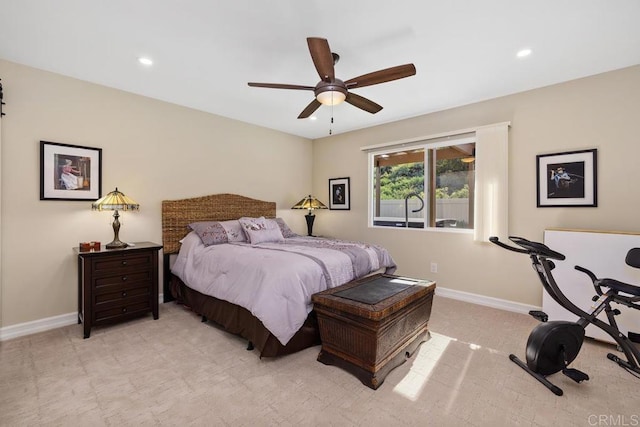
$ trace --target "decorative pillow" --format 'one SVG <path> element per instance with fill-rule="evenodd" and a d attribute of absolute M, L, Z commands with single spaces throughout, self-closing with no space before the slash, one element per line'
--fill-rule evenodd
<path fill-rule="evenodd" d="M 275 218 L 275 220 L 271 220 L 276 222 L 281 231 L 284 238 L 297 237 L 298 237 L 298 235 L 292 231 L 284 221 L 282 218 Z"/>
<path fill-rule="evenodd" d="M 205 246 L 220 244 L 231 242 L 243 242 L 247 240 L 244 232 L 238 220 L 233 220 L 231 221 L 209 221 L 197 222 L 189 224 L 189 228 L 197 233 Z"/>
<path fill-rule="evenodd" d="M 268 220 L 263 217 L 257 218 L 250 218 L 244 217 L 239 219 L 239 221 L 249 241 L 253 245 L 261 243 L 278 242 L 284 242 L 284 237 L 276 221 L 272 220 Z"/>
<path fill-rule="evenodd" d="M 246 236 L 240 223 L 238 220 L 231 220 L 227 221 L 223 221 L 219 223 L 225 228 L 229 242 L 246 242 L 247 240 Z"/>

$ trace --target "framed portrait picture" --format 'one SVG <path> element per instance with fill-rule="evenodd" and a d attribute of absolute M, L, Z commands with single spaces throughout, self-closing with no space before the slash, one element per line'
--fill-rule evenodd
<path fill-rule="evenodd" d="M 575 151 L 552 154 L 537 155 L 537 207 L 597 207 L 597 149 Z"/>
<path fill-rule="evenodd" d="M 44 141 L 40 141 L 40 200 L 67 200 L 94 201 L 102 197 L 101 172 L 101 159 L 102 149 L 98 148 L 87 147 Z"/>
<path fill-rule="evenodd" d="M 329 179 L 329 208 L 332 210 L 350 210 L 350 178 L 346 177 L 347 178 L 337 178 Z"/>

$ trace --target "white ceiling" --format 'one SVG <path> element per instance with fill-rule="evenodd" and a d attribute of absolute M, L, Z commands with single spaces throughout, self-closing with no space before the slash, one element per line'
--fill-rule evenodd
<path fill-rule="evenodd" d="M 312 92 L 247 87 L 247 82 L 286 83 L 313 86 L 319 81 L 305 41 L 310 36 L 327 38 L 332 50 L 341 56 L 335 76 L 343 80 L 395 65 L 414 63 L 418 73 L 413 77 L 354 90 L 385 108 L 374 116 L 345 103 L 333 108 L 333 135 L 633 65 L 640 63 L 640 0 L 349 0 L 231 0 L 0 0 L 0 58 L 309 138 L 328 136 L 332 109 L 323 105 L 316 113 L 317 121 L 296 118 L 312 99 Z M 153 67 L 144 67 L 136 61 L 141 55 L 154 59 Z M 525 59 L 516 58 L 516 51 L 528 47 L 534 52 Z M 7 96 L 12 82 L 3 80 Z"/>

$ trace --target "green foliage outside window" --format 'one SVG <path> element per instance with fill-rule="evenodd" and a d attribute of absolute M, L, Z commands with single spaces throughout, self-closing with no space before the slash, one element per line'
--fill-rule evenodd
<path fill-rule="evenodd" d="M 469 188 L 468 184 L 464 184 L 464 187 L 458 190 L 451 191 L 448 187 L 436 188 L 436 199 L 444 199 L 465 198 L 469 198 Z"/>
<path fill-rule="evenodd" d="M 421 161 L 414 163 L 408 163 L 399 165 L 382 167 L 380 171 L 380 180 L 381 190 L 380 199 L 383 200 L 403 199 L 410 194 L 415 193 L 419 193 L 422 198 L 424 195 L 424 165 Z"/>
<path fill-rule="evenodd" d="M 424 198 L 424 164 L 420 162 L 380 167 L 380 200 L 394 200 L 403 199 L 410 194 L 417 193 Z M 469 187 L 467 181 L 467 165 L 458 159 L 448 159 L 436 161 L 436 199 L 469 198 Z"/>

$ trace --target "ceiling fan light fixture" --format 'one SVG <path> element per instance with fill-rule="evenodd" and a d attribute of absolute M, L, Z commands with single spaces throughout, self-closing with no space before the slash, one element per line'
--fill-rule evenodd
<path fill-rule="evenodd" d="M 327 39 L 315 37 L 308 37 L 307 42 L 313 63 L 321 80 L 314 87 L 290 84 L 248 82 L 249 87 L 260 87 L 278 89 L 305 90 L 314 90 L 314 99 L 302 110 L 297 119 L 306 119 L 323 105 L 331 106 L 346 102 L 368 113 L 375 114 L 382 110 L 382 106 L 364 97 L 351 92 L 350 90 L 362 87 L 375 85 L 416 75 L 416 70 L 414 64 L 405 64 L 372 72 L 344 81 L 335 77 L 334 65 L 338 62 L 339 56 L 331 51 Z"/>
<path fill-rule="evenodd" d="M 316 97 L 317 101 L 324 105 L 337 105 L 345 101 L 346 97 L 346 93 L 342 91 L 338 90 L 327 90 L 317 94 Z"/>

